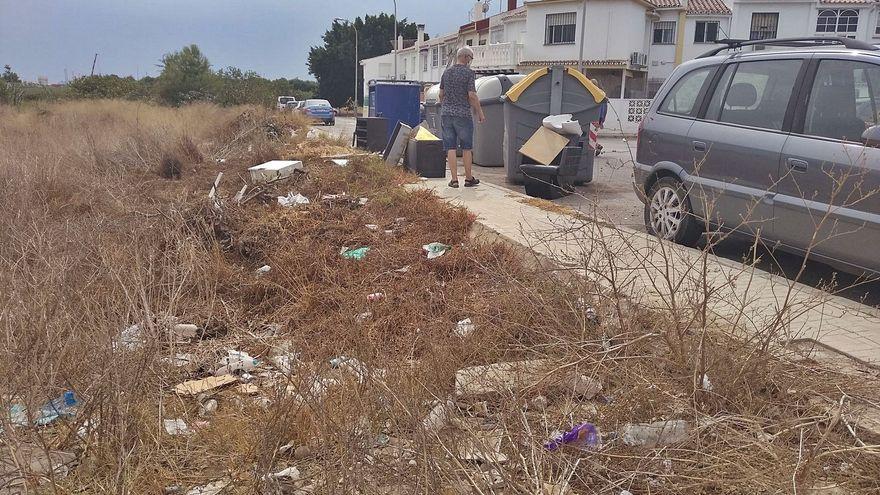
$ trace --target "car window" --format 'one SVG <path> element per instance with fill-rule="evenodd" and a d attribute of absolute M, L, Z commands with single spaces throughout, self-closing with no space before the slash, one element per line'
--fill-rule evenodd
<path fill-rule="evenodd" d="M 740 63 L 733 67 L 728 67 L 714 90 L 707 111 L 706 118 L 720 122 L 777 130 L 782 129 L 784 119 L 802 60 L 766 60 L 762 61 Z"/>
<path fill-rule="evenodd" d="M 844 60 L 822 60 L 819 65 L 806 108 L 806 117 L 804 127 L 805 134 L 849 141 L 860 142 L 864 130 L 878 123 L 878 110 L 880 110 L 880 66 L 868 63 Z"/>
<path fill-rule="evenodd" d="M 310 107 L 315 106 L 330 106 L 329 102 L 326 100 L 307 100 L 306 105 L 306 106 Z"/>
<path fill-rule="evenodd" d="M 715 67 L 707 67 L 695 70 L 683 76 L 677 81 L 664 100 L 660 108 L 660 112 L 680 115 L 690 115 L 693 110 L 699 96 L 700 91 L 708 76 Z"/>

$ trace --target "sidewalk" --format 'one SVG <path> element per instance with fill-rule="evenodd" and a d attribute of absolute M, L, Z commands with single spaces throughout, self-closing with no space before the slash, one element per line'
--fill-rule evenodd
<path fill-rule="evenodd" d="M 704 260 L 700 251 L 657 240 L 643 232 L 627 229 L 615 229 L 536 206 L 540 201 L 484 182 L 478 188 L 446 188 L 447 179 L 426 179 L 412 187 L 433 189 L 439 197 L 466 207 L 478 216 L 478 222 L 512 242 L 525 246 L 561 265 L 582 268 L 583 274 L 608 289 L 615 289 L 641 304 L 654 308 L 688 307 L 688 301 L 698 301 L 710 292 L 707 306 L 718 324 L 751 333 L 776 325 L 782 338 L 794 341 L 813 341 L 873 366 L 880 366 L 880 311 L 760 270 L 710 255 Z"/>

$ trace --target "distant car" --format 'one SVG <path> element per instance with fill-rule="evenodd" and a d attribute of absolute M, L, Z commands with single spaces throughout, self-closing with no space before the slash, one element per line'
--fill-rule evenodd
<path fill-rule="evenodd" d="M 302 110 L 305 115 L 314 120 L 320 121 L 325 125 L 335 125 L 336 115 L 335 111 L 328 101 L 323 99 L 308 99 L 303 103 Z"/>
<path fill-rule="evenodd" d="M 281 111 L 289 109 L 294 109 L 297 102 L 296 98 L 292 96 L 279 96 L 277 100 L 277 110 Z"/>

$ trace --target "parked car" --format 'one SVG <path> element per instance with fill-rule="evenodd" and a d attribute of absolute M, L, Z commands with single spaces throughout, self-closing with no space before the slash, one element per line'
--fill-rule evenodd
<path fill-rule="evenodd" d="M 320 121 L 325 125 L 335 125 L 335 112 L 333 108 L 327 100 L 319 99 L 307 99 L 302 107 L 303 113 L 308 117 L 314 120 Z"/>
<path fill-rule="evenodd" d="M 838 38 L 803 38 L 795 39 L 734 42 L 678 67 L 662 86 L 640 127 L 634 177 L 636 190 L 644 203 L 645 224 L 650 233 L 686 245 L 696 244 L 707 229 L 761 238 L 767 245 L 815 259 L 856 274 L 880 275 L 880 257 L 870 246 L 880 246 L 880 150 L 876 147 L 880 141 L 880 52 L 877 47 L 860 41 Z M 795 49 L 745 51 L 751 45 L 781 45 Z M 721 54 L 728 49 L 739 49 L 734 53 Z"/>
<path fill-rule="evenodd" d="M 281 111 L 289 109 L 294 109 L 296 105 L 297 101 L 295 97 L 291 96 L 279 96 L 277 100 L 277 107 L 276 105 L 277 110 Z"/>

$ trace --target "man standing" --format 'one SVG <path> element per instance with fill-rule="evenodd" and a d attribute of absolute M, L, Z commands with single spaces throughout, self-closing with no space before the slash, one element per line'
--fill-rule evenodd
<path fill-rule="evenodd" d="M 441 114 L 444 149 L 447 153 L 447 159 L 452 178 L 448 186 L 455 188 L 459 188 L 457 161 L 457 149 L 460 144 L 463 151 L 463 160 L 466 177 L 464 187 L 473 187 L 481 182 L 472 176 L 474 119 L 473 114 L 477 117 L 479 123 L 485 122 L 485 117 L 476 93 L 475 84 L 475 73 L 468 67 L 474 57 L 474 51 L 466 46 L 458 50 L 456 57 L 456 64 L 445 71 L 441 77 L 440 90 Z"/>

